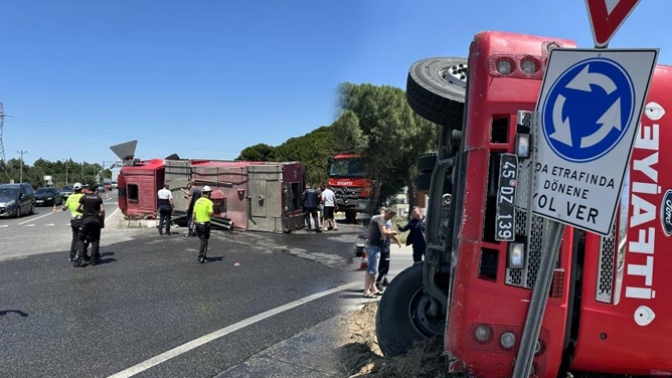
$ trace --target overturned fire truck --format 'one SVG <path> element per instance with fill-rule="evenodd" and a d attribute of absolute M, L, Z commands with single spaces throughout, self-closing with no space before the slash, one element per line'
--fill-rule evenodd
<path fill-rule="evenodd" d="M 193 179 L 197 187 L 210 186 L 213 190 L 211 198 L 214 204 L 213 226 L 243 231 L 290 232 L 304 227 L 303 216 L 301 205 L 301 196 L 304 186 L 304 165 L 298 162 L 265 162 L 181 159 L 174 154 L 164 159 L 141 160 L 134 157 L 137 141 L 132 141 L 109 147 L 124 162 L 117 180 L 119 208 L 127 219 L 156 219 L 158 204 L 157 191 L 163 187 L 164 183 L 168 184 L 173 195 L 175 213 L 173 217 L 175 221 L 186 220 L 186 215 L 188 192 L 187 183 Z"/>
<path fill-rule="evenodd" d="M 417 61 L 408 72 L 407 101 L 417 113 L 441 126 L 438 153 L 431 179 L 427 221 L 427 248 L 424 264 L 413 265 L 394 278 L 381 299 L 377 317 L 377 338 L 384 355 L 406 354 L 415 341 L 434 336 L 443 337 L 450 372 L 463 377 L 500 378 L 514 376 L 519 349 L 532 349 L 531 376 L 548 378 L 576 376 L 605 377 L 607 373 L 622 376 L 672 376 L 672 291 L 668 290 L 667 266 L 672 264 L 672 175 L 667 174 L 668 151 L 664 146 L 672 142 L 672 124 L 665 110 L 672 108 L 672 67 L 659 65 L 655 69 L 634 144 L 617 216 L 611 234 L 604 236 L 565 226 L 553 266 L 550 290 L 539 295 L 548 297 L 538 338 L 524 340 L 528 313 L 543 256 L 542 251 L 550 241 L 547 221 L 517 205 L 511 216 L 517 220 L 513 242 L 502 241 L 496 234 L 498 192 L 510 181 L 503 173 L 505 153 L 521 156 L 516 177 L 520 177 L 518 185 L 524 187 L 526 139 L 531 131 L 530 116 L 537 102 L 548 57 L 552 48 L 576 48 L 574 41 L 500 32 L 477 33 L 471 44 L 468 61 L 460 58 L 436 58 Z M 448 212 L 444 211 L 444 180 L 449 177 L 452 182 L 453 199 Z"/>

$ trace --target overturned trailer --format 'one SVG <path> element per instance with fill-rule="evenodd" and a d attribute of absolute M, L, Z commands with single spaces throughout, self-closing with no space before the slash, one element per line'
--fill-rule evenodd
<path fill-rule="evenodd" d="M 196 187 L 210 186 L 213 190 L 211 198 L 214 204 L 213 226 L 244 231 L 290 232 L 304 227 L 301 203 L 301 195 L 304 185 L 304 165 L 299 162 L 258 162 L 191 159 L 180 159 L 177 155 L 172 155 L 165 159 L 154 159 L 147 161 L 132 158 L 133 153 L 129 151 L 118 152 L 119 145 L 110 148 L 125 162 L 118 177 L 119 193 L 119 206 L 126 218 L 156 218 L 158 207 L 157 193 L 164 183 L 168 184 L 173 195 L 175 212 L 173 217 L 175 221 L 186 220 L 186 214 L 188 193 L 187 184 L 193 178 Z"/>

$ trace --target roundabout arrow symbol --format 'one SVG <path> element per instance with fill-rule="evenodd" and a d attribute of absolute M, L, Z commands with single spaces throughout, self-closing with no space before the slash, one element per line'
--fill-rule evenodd
<path fill-rule="evenodd" d="M 596 123 L 603 125 L 599 129 L 592 134 L 584 137 L 581 140 L 581 148 L 592 147 L 604 139 L 612 129 L 616 129 L 620 131 L 622 129 L 621 118 L 621 102 L 619 97 L 598 120 Z"/>
<path fill-rule="evenodd" d="M 562 112 L 566 98 L 562 95 L 558 95 L 553 107 L 553 123 L 555 131 L 549 135 L 549 137 L 569 146 L 572 147 L 572 140 L 570 124 L 569 118 L 563 120 Z"/>
<path fill-rule="evenodd" d="M 567 84 L 566 88 L 571 89 L 589 92 L 591 92 L 591 84 L 599 86 L 608 94 L 613 93 L 617 88 L 615 83 L 606 75 L 599 73 L 593 73 L 589 72 L 589 63 Z"/>

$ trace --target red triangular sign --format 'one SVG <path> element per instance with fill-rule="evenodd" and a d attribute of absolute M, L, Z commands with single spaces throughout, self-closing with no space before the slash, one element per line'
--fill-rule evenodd
<path fill-rule="evenodd" d="M 595 43 L 595 47 L 602 48 L 606 47 L 613 36 L 626 19 L 641 0 L 586 0 L 586 4 L 593 34 L 593 38 Z"/>

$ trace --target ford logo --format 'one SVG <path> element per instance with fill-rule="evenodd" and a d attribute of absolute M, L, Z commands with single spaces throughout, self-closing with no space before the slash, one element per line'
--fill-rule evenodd
<path fill-rule="evenodd" d="M 672 189 L 668 189 L 665 193 L 663 197 L 663 202 L 661 208 L 661 220 L 662 226 L 664 231 L 667 236 L 672 236 Z"/>

